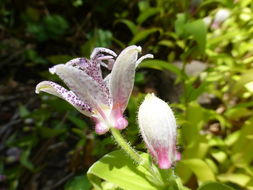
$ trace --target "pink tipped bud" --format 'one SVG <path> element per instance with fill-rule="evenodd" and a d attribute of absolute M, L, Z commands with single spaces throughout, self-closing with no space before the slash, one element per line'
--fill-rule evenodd
<path fill-rule="evenodd" d="M 230 14 L 231 14 L 229 10 L 225 9 L 221 9 L 219 10 L 218 10 L 214 17 L 214 20 L 212 26 L 213 29 L 217 29 L 220 25 L 221 24 L 227 19 L 229 18 Z"/>
<path fill-rule="evenodd" d="M 153 94 L 148 94 L 145 98 L 139 109 L 138 116 L 138 121 L 142 136 L 151 154 L 154 158 L 158 164 L 159 168 L 166 169 L 170 168 L 173 163 L 174 162 L 179 159 L 178 153 L 176 150 L 176 121 L 173 113 L 171 109 L 166 102 L 158 98 Z"/>

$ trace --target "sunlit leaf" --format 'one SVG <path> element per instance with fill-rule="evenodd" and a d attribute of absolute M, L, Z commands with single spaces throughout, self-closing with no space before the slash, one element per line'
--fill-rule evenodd
<path fill-rule="evenodd" d="M 149 68 L 159 70 L 167 70 L 177 75 L 178 76 L 184 76 L 181 70 L 176 66 L 172 64 L 162 60 L 153 59 L 151 60 L 145 60 L 140 64 L 139 68 Z"/>
<path fill-rule="evenodd" d="M 204 91 L 205 93 L 205 91 L 209 84 L 208 82 L 204 82 L 199 85 L 201 86 L 195 87 L 194 86 L 193 82 L 187 83 L 186 82 L 184 95 L 185 101 L 190 102 L 196 100 Z"/>
<path fill-rule="evenodd" d="M 181 127 L 181 134 L 182 142 L 183 144 L 188 146 L 194 144 L 199 138 L 199 131 L 202 127 L 204 123 L 205 119 L 205 110 L 199 105 L 194 102 L 190 103 L 192 104 L 189 104 L 188 108 L 186 111 L 185 115 L 186 123 L 184 123 Z"/>
<path fill-rule="evenodd" d="M 182 13 L 178 14 L 177 13 L 177 18 L 175 22 L 175 30 L 176 34 L 178 34 L 180 36 L 184 34 L 186 19 L 186 15 Z"/>
<path fill-rule="evenodd" d="M 243 90 L 244 89 L 246 84 L 253 81 L 253 71 L 252 69 L 247 71 L 240 77 L 240 78 L 236 83 L 234 86 L 233 90 L 233 94 L 234 92 L 235 94 Z"/>
<path fill-rule="evenodd" d="M 224 162 L 228 159 L 227 156 L 227 154 L 225 152 L 216 150 L 213 150 L 211 153 L 211 154 L 218 162 L 222 164 Z"/>
<path fill-rule="evenodd" d="M 179 164 L 183 167 L 189 168 L 196 176 L 199 182 L 211 181 L 215 181 L 215 176 L 212 170 L 211 169 L 203 160 L 199 159 L 183 159 L 177 164 Z"/>
<path fill-rule="evenodd" d="M 106 155 L 90 167 L 87 173 L 89 179 L 94 186 L 98 189 L 102 189 L 102 180 L 108 181 L 114 184 L 123 189 L 132 190 L 156 190 L 157 188 L 148 181 L 147 176 L 149 176 L 146 170 L 139 166 L 136 166 L 133 162 L 124 152 L 120 151 L 115 151 Z"/>
<path fill-rule="evenodd" d="M 232 149 L 232 159 L 235 165 L 242 167 L 250 163 L 253 159 L 253 154 L 250 154 L 250 153 L 253 148 L 252 140 L 253 136 L 253 127 L 252 129 L 253 122 L 253 118 L 250 118 L 252 119 L 246 121 L 245 124 L 241 130 L 239 139 L 237 141 L 234 145 Z"/>
<path fill-rule="evenodd" d="M 207 182 L 209 183 L 205 183 L 198 188 L 198 190 L 234 190 L 233 188 L 224 184 L 213 182 Z"/>
<path fill-rule="evenodd" d="M 168 40 L 162 40 L 157 44 L 161 45 L 166 46 L 171 48 L 175 46 L 175 42 Z"/>
<path fill-rule="evenodd" d="M 198 20 L 188 23 L 185 25 L 185 30 L 192 35 L 195 40 L 196 40 L 198 45 L 201 52 L 204 53 L 206 44 L 206 39 L 207 31 L 206 26 L 202 19 Z"/>
<path fill-rule="evenodd" d="M 239 185 L 244 187 L 250 182 L 251 178 L 250 176 L 240 173 L 229 173 L 225 174 L 222 174 L 217 177 L 220 181 L 225 182 L 231 182 Z"/>

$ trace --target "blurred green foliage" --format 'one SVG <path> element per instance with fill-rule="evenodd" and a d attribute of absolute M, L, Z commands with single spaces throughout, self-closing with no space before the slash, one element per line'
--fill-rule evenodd
<path fill-rule="evenodd" d="M 51 0 L 47 1 L 1 1 L 0 13 L 1 47 L 1 82 L 4 84 L 11 79 L 24 86 L 31 85 L 31 91 L 42 78 L 58 80 L 46 71 L 53 64 L 63 63 L 76 56 L 89 56 L 94 47 L 101 46 L 110 48 L 118 52 L 127 45 L 138 44 L 142 46 L 145 52 L 153 53 L 156 58 L 142 63 L 136 76 L 136 86 L 129 103 L 126 115 L 129 121 L 129 128 L 123 132 L 132 144 L 140 150 L 144 150 L 136 124 L 136 112 L 145 92 L 154 91 L 162 98 L 171 103 L 177 116 L 179 128 L 178 144 L 182 153 L 182 160 L 175 166 L 177 174 L 190 189 L 223 189 L 253 189 L 253 142 L 253 115 L 252 111 L 253 101 L 252 97 L 253 91 L 253 5 L 251 0 L 206 0 L 178 1 L 174 0 L 106 1 L 97 0 L 91 1 L 80 0 L 66 1 Z M 55 189 L 63 187 L 67 190 L 91 188 L 86 179 L 82 180 L 83 174 L 93 162 L 115 148 L 113 140 L 108 136 L 97 136 L 92 129 L 93 124 L 86 118 L 79 114 L 68 104 L 54 97 L 43 94 L 39 98 L 33 94 L 23 100 L 17 100 L 17 117 L 6 119 L 1 122 L 0 135 L 0 188 L 9 190 L 22 189 L 36 182 L 39 190 L 53 176 L 47 168 L 61 160 L 66 161 L 53 171 L 61 176 L 53 178 L 55 184 L 48 187 Z M 229 15 L 217 23 L 217 13 L 222 10 L 228 11 Z M 118 189 L 116 185 L 105 182 L 104 189 Z M 28 99 L 35 99 L 32 105 L 27 103 Z M 224 182 L 223 188 L 214 182 Z M 38 181 L 36 174 L 43 176 Z M 2 95 L 8 97 L 12 92 Z M 27 81 L 32 80 L 32 84 Z M 10 132 L 6 132 L 9 127 Z"/>

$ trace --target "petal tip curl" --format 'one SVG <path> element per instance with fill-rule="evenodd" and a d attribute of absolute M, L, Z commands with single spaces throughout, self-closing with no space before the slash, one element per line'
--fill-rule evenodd
<path fill-rule="evenodd" d="M 40 82 L 40 83 L 36 85 L 35 92 L 37 94 L 38 94 L 42 91 L 41 90 L 43 87 L 44 82 Z"/>

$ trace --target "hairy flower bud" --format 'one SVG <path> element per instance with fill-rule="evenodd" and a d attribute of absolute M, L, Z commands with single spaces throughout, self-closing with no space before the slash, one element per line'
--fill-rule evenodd
<path fill-rule="evenodd" d="M 149 151 L 158 164 L 159 168 L 166 169 L 170 168 L 173 163 L 180 158 L 179 154 L 176 149 L 176 121 L 173 113 L 171 109 L 166 102 L 158 98 L 153 94 L 148 94 L 145 98 L 139 109 L 138 116 L 138 121 L 142 136 L 144 140 Z"/>

